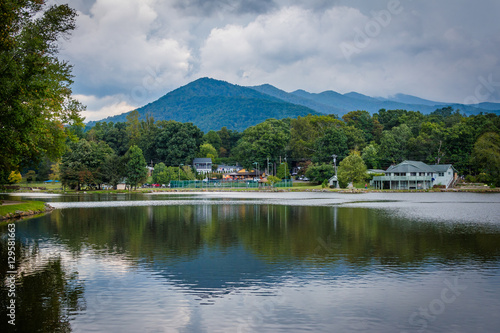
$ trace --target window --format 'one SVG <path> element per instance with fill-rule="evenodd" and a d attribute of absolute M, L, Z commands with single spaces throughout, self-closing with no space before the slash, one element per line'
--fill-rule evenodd
<path fill-rule="evenodd" d="M 416 172 L 412 172 L 411 175 L 412 176 L 417 176 L 417 173 Z"/>
<path fill-rule="evenodd" d="M 441 172 L 437 175 L 440 177 L 444 177 L 444 172 Z"/>

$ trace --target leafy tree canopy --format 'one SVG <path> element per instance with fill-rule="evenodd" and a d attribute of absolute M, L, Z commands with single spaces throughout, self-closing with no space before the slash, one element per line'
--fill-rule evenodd
<path fill-rule="evenodd" d="M 67 36 L 75 27 L 76 11 L 65 5 L 47 6 L 44 0 L 3 0 L 0 6 L 0 16 L 2 20 L 0 27 L 0 140 L 2 146 L 0 153 L 0 162 L 1 178 L 5 179 L 11 171 L 23 166 L 34 165 L 44 156 L 55 159 L 61 156 L 65 147 L 65 141 L 70 132 L 65 125 L 82 124 L 82 119 L 78 113 L 84 109 L 81 104 L 72 98 L 70 86 L 72 82 L 71 66 L 57 58 L 58 48 L 58 40 Z"/>

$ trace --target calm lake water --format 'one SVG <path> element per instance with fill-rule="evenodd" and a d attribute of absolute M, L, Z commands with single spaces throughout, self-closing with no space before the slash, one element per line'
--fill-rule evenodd
<path fill-rule="evenodd" d="M 312 193 L 229 193 L 210 193 L 126 195 L 36 195 L 22 198 L 48 201 L 58 209 L 44 216 L 16 223 L 16 261 L 18 273 L 16 289 L 16 329 L 7 323 L 6 309 L 9 299 L 5 285 L 1 291 L 1 332 L 226 332 L 497 332 L 500 326 L 500 194 L 444 193 L 352 194 Z M 0 248 L 1 278 L 5 282 L 7 269 L 7 226 L 2 224 Z"/>

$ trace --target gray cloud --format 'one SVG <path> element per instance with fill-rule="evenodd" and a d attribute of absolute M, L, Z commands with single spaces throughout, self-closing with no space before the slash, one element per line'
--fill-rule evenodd
<path fill-rule="evenodd" d="M 242 14 L 262 14 L 276 7 L 276 6 L 273 0 L 179 0 L 175 2 L 174 7 L 179 9 L 191 15 L 198 15 L 202 16 L 225 13 Z"/>
<path fill-rule="evenodd" d="M 297 0 L 207 0 L 168 1 L 140 0 L 69 0 L 69 4 L 81 12 L 71 41 L 63 45 L 62 56 L 74 65 L 75 82 L 74 91 L 88 103 L 94 120 L 125 108 L 141 106 L 184 84 L 202 76 L 209 76 L 244 85 L 268 83 L 289 91 L 301 88 L 316 92 L 332 89 L 341 92 L 355 91 L 376 96 L 387 96 L 400 92 L 436 100 L 458 102 L 473 98 L 500 102 L 500 27 L 497 22 L 500 1 L 484 0 L 480 4 L 467 0 L 420 1 L 376 0 L 372 1 L 350 0 L 314 0 L 306 2 Z"/>

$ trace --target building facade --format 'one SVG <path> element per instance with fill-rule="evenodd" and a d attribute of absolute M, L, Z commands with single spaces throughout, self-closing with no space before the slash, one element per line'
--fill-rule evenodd
<path fill-rule="evenodd" d="M 212 162 L 211 158 L 195 158 L 193 161 L 193 166 L 197 173 L 211 173 L 212 171 Z"/>
<path fill-rule="evenodd" d="M 371 185 L 377 189 L 401 189 L 405 190 L 418 189 L 429 189 L 437 185 L 447 188 L 454 186 L 457 176 L 453 167 L 451 164 L 437 165 L 428 165 L 425 163 L 417 161 L 404 161 L 397 165 L 389 167 L 385 172 L 385 176 L 375 176 L 371 182 Z"/>

